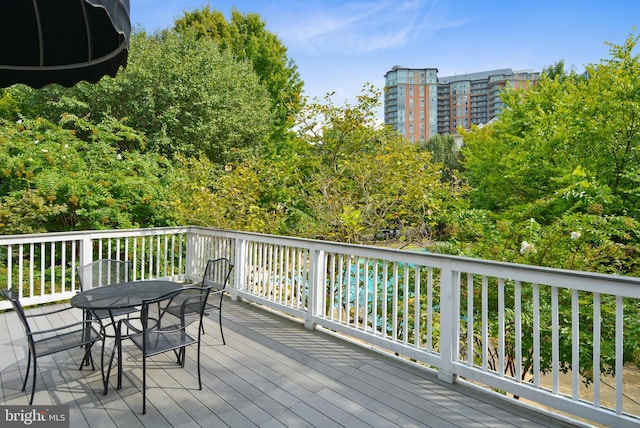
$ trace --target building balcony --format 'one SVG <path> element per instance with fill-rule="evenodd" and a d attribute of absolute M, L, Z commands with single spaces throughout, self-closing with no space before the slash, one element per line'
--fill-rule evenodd
<path fill-rule="evenodd" d="M 141 367 L 135 359 L 123 362 L 124 387 L 102 396 L 100 371 L 77 370 L 74 352 L 39 359 L 40 376 L 34 404 L 70 406 L 72 426 L 89 426 L 89 421 L 105 421 L 105 425 L 120 426 L 390 426 L 572 426 L 591 423 L 620 427 L 637 427 L 640 422 L 638 371 L 624 364 L 623 350 L 630 339 L 625 332 L 640 321 L 625 318 L 624 305 L 640 303 L 640 279 L 527 266 L 410 251 L 193 227 L 0 236 L 0 281 L 19 292 L 23 306 L 56 303 L 69 299 L 79 290 L 74 268 L 101 257 L 132 261 L 135 279 L 163 278 L 187 282 L 198 281 L 207 259 L 226 257 L 235 263 L 223 319 L 227 345 L 221 343 L 215 319 L 206 321 L 203 351 L 203 390 L 198 392 L 193 355 L 187 350 L 186 370 L 162 359 L 152 364 L 148 389 L 148 415 L 140 415 Z M 0 314 L 4 356 L 0 376 L 4 405 L 26 405 L 28 396 L 20 390 L 25 368 L 26 343 L 15 314 L 10 311 Z M 577 369 L 583 352 L 599 361 L 606 349 L 615 349 L 615 375 L 604 375 L 599 363 L 587 368 L 594 378 L 588 388 Z M 562 355 L 568 348 L 574 359 L 570 367 L 561 364 Z M 8 303 L 0 300 L 0 309 L 9 309 Z M 599 328 L 605 318 L 611 329 Z M 587 325 L 582 319 L 599 321 Z"/>

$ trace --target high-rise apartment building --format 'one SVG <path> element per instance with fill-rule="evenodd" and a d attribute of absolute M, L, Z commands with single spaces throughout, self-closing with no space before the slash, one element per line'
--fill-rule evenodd
<path fill-rule="evenodd" d="M 397 66 L 385 74 L 384 119 L 384 123 L 391 126 L 411 141 L 425 141 L 438 132 L 438 87 L 437 68 L 414 69 L 402 68 Z"/>
<path fill-rule="evenodd" d="M 537 82 L 540 73 L 527 70 L 514 72 L 509 68 L 437 78 L 438 68 L 413 69 L 396 66 L 385 74 L 384 123 L 391 126 L 412 142 L 425 141 L 437 134 L 454 134 L 459 126 L 470 130 L 471 125 L 487 123 L 492 119 L 499 115 L 504 106 L 499 94 L 505 87 L 524 88 Z"/>

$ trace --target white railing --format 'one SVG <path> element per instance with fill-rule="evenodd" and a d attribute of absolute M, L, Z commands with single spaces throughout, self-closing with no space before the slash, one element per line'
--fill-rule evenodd
<path fill-rule="evenodd" d="M 137 279 L 163 277 L 197 281 L 208 258 L 229 257 L 235 265 L 230 286 L 232 298 L 247 300 L 304 320 L 309 328 L 320 327 L 344 334 L 361 342 L 414 360 L 437 370 L 439 377 L 452 383 L 460 377 L 513 396 L 610 426 L 640 426 L 640 385 L 625 380 L 625 374 L 639 373 L 624 363 L 625 353 L 640 351 L 632 348 L 639 339 L 628 332 L 640 331 L 639 320 L 630 318 L 624 309 L 640 307 L 640 279 L 542 268 L 399 250 L 192 227 L 0 237 L 0 261 L 6 269 L 6 284 L 20 290 L 26 304 L 66 299 L 77 290 L 73 266 L 106 256 L 134 261 Z M 584 374 L 591 376 L 592 382 L 586 388 Z"/>
<path fill-rule="evenodd" d="M 109 258 L 132 261 L 134 279 L 168 278 L 177 279 L 184 279 L 186 270 L 186 236 L 188 228 L 161 228 L 119 231 L 97 231 L 5 236 L 0 236 L 0 282 L 18 291 L 24 305 L 48 303 L 68 299 L 79 291 L 79 283 L 76 272 L 77 267 L 87 264 L 96 259 Z M 11 306 L 3 300 L 0 304 L 0 309 L 6 309 Z"/>

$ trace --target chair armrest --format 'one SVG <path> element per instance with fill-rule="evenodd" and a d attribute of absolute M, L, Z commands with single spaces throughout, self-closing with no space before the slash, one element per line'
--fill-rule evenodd
<path fill-rule="evenodd" d="M 142 317 L 128 317 L 130 318 L 125 318 L 118 320 L 117 325 L 118 323 L 118 331 L 122 331 L 121 330 L 124 323 L 128 329 L 132 330 L 136 333 L 142 333 L 141 322 L 142 324 Z M 160 320 L 155 318 L 149 317 L 146 322 L 150 322 L 151 327 L 147 327 L 150 329 L 156 328 Z M 136 320 L 141 325 L 136 325 L 131 322 Z"/>
<path fill-rule="evenodd" d="M 94 324 L 98 326 L 98 330 L 102 333 L 104 329 L 100 323 L 95 320 L 83 320 L 85 321 L 80 321 L 65 325 L 44 330 L 32 331 L 28 334 L 32 336 L 36 335 L 40 335 L 57 332 L 65 330 L 84 325 L 86 326 Z"/>
<path fill-rule="evenodd" d="M 34 318 L 36 317 L 49 315 L 66 311 L 70 310 L 75 309 L 77 309 L 71 306 L 67 306 L 59 309 L 54 310 L 41 313 L 28 314 L 24 314 L 26 318 Z"/>
<path fill-rule="evenodd" d="M 142 331 L 140 327 L 133 324 L 130 322 L 136 320 L 140 322 L 141 322 L 141 318 L 139 317 L 130 317 L 128 318 L 124 318 L 117 321 L 117 331 L 121 331 L 123 323 L 124 324 L 128 327 L 127 328 L 132 330 L 137 333 L 141 333 Z"/>
<path fill-rule="evenodd" d="M 180 307 L 180 313 L 182 317 L 186 314 L 196 313 L 196 311 L 191 310 L 187 310 L 187 307 L 193 304 L 193 302 L 199 302 L 202 298 L 203 297 L 199 295 L 195 295 L 193 296 L 189 296 L 185 298 Z M 221 290 L 215 293 L 211 292 L 209 292 L 209 297 L 213 294 L 218 294 Z M 206 303 L 202 306 L 206 307 Z"/>
<path fill-rule="evenodd" d="M 155 334 L 168 334 L 183 331 L 185 330 L 185 327 L 181 325 L 171 325 L 167 328 L 162 327 L 160 328 L 155 328 L 149 331 Z"/>

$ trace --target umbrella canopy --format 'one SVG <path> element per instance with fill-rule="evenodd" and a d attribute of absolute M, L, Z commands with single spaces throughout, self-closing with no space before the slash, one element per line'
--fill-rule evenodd
<path fill-rule="evenodd" d="M 69 87 L 80 81 L 97 82 L 105 75 L 115 76 L 121 66 L 126 67 L 131 29 L 129 10 L 129 0 L 0 0 L 0 87 L 7 87 L 19 82 L 39 89 L 47 84 L 56 83 Z"/>

